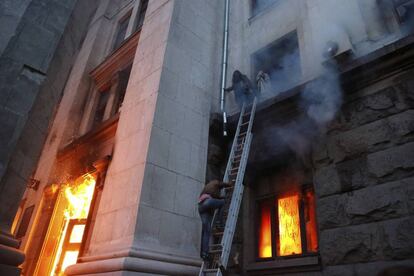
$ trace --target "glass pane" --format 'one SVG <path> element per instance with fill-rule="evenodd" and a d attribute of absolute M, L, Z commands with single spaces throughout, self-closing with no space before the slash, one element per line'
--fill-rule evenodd
<path fill-rule="evenodd" d="M 141 28 L 143 24 L 146 12 L 148 5 L 148 0 L 142 0 L 140 6 L 138 14 L 138 19 L 136 25 L 135 30 L 137 30 Z"/>
<path fill-rule="evenodd" d="M 74 228 L 73 226 L 71 234 L 70 236 L 69 243 L 80 243 L 82 242 L 83 232 L 84 234 L 85 225 L 81 224 L 83 225 L 74 225 Z"/>
<path fill-rule="evenodd" d="M 107 89 L 106 91 L 100 92 L 99 93 L 98 98 L 99 96 L 98 101 L 95 113 L 94 120 L 94 125 L 95 125 L 99 123 L 103 121 L 106 106 L 109 96 L 109 92 Z"/>
<path fill-rule="evenodd" d="M 278 199 L 278 209 L 279 231 L 279 256 L 284 256 L 302 253 L 301 242 L 300 224 L 299 215 L 299 195 L 294 195 L 284 198 Z"/>
<path fill-rule="evenodd" d="M 305 207 L 304 211 L 306 225 L 306 229 L 307 251 L 310 252 L 317 252 L 318 248 L 318 242 L 317 233 L 316 222 L 315 203 L 315 199 L 313 191 L 307 191 L 305 194 Z"/>
<path fill-rule="evenodd" d="M 64 272 L 64 271 L 67 267 L 76 263 L 77 261 L 78 253 L 80 252 L 76 251 L 66 251 L 64 257 L 62 264 L 61 271 Z"/>
<path fill-rule="evenodd" d="M 121 45 L 125 38 L 126 33 L 130 17 L 129 15 L 128 17 L 119 22 L 118 29 L 115 40 L 113 49 L 115 50 L 116 49 Z"/>

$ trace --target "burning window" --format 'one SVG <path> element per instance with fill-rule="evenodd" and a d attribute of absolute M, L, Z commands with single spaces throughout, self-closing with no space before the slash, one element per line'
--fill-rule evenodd
<path fill-rule="evenodd" d="M 258 258 L 268 258 L 313 253 L 317 252 L 318 246 L 316 225 L 315 206 L 314 195 L 312 190 L 306 190 L 302 192 L 292 193 L 286 196 L 274 197 L 260 202 L 259 212 L 260 212 L 259 225 Z"/>
<path fill-rule="evenodd" d="M 59 194 L 57 198 L 52 217 L 48 229 L 39 260 L 36 267 L 35 275 L 48 275 L 52 276 L 59 275 L 64 275 L 64 271 L 67 267 L 76 263 L 84 237 L 88 217 L 95 189 L 95 179 L 91 174 L 87 174 L 77 179 L 74 183 L 63 185 L 59 188 L 56 187 L 56 190 Z"/>

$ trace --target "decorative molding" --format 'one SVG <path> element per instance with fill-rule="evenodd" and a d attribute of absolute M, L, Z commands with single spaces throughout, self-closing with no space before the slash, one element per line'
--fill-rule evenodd
<path fill-rule="evenodd" d="M 119 48 L 103 61 L 103 62 L 90 72 L 90 76 L 94 79 L 97 89 L 101 91 L 107 88 L 111 83 L 112 78 L 119 71 L 125 68 L 132 63 L 134 58 L 140 35 L 140 32 L 136 32 L 136 33 L 132 35 L 126 40 L 123 43 Z"/>

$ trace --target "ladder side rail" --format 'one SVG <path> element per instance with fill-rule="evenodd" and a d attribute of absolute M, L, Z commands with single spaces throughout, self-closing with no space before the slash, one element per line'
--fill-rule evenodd
<path fill-rule="evenodd" d="M 245 109 L 245 104 L 243 104 L 240 114 L 240 115 L 235 135 L 232 145 L 230 153 L 226 167 L 225 174 L 223 178 L 223 182 L 228 182 L 229 177 L 229 173 L 231 169 L 232 159 L 233 161 L 235 149 L 237 145 L 237 138 L 240 132 L 240 126 L 242 123 L 242 119 Z M 219 210 L 215 210 L 213 217 L 212 222 L 210 227 L 212 228 L 214 225 L 217 217 L 218 211 Z M 221 191 L 221 196 L 224 196 L 223 191 Z"/>
<path fill-rule="evenodd" d="M 237 127 L 235 135 L 233 141 L 230 153 L 226 167 L 225 174 L 223 178 L 223 182 L 228 182 L 229 178 L 229 173 L 231 169 L 231 165 L 234 158 L 234 155 L 235 149 L 237 145 L 237 138 L 240 132 L 241 126 L 243 119 L 242 120 L 244 113 L 246 107 L 244 103 L 241 109 Z M 218 211 L 218 210 L 215 210 L 212 221 L 211 228 L 215 223 L 217 217 Z M 220 196 L 224 196 L 223 191 L 222 191 Z"/>
<path fill-rule="evenodd" d="M 253 125 L 255 114 L 257 103 L 257 97 L 255 97 L 252 105 L 251 113 L 250 117 L 249 122 L 247 133 L 251 133 Z"/>
<path fill-rule="evenodd" d="M 239 172 L 236 179 L 236 185 L 235 189 L 233 193 L 232 199 L 229 211 L 229 215 L 226 222 L 226 228 L 225 228 L 222 240 L 222 250 L 221 261 L 224 267 L 227 267 L 228 258 L 230 253 L 231 247 L 236 225 L 244 188 L 243 182 L 245 170 L 246 166 L 252 138 L 252 133 L 247 134 L 246 144 L 242 154 L 242 158 L 240 166 Z"/>
<path fill-rule="evenodd" d="M 204 272 L 203 272 L 205 264 L 205 262 L 203 261 L 198 275 L 200 276 L 204 276 Z"/>
<path fill-rule="evenodd" d="M 240 114 L 236 131 L 233 141 L 230 153 L 226 167 L 225 174 L 223 178 L 224 183 L 225 182 L 228 182 L 229 173 L 234 156 L 235 149 L 237 145 L 237 138 L 239 135 L 244 113 L 245 109 L 245 104 L 243 104 Z"/>

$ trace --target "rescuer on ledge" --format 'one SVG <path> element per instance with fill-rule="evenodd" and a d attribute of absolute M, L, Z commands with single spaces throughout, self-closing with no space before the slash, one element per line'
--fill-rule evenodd
<path fill-rule="evenodd" d="M 222 207 L 225 203 L 224 198 L 220 196 L 220 190 L 225 187 L 230 187 L 231 185 L 227 183 L 222 182 L 218 180 L 212 180 L 205 186 L 200 195 L 198 202 L 198 209 L 202 223 L 202 227 L 201 248 L 200 255 L 203 260 L 208 260 L 209 243 L 211 235 L 211 225 L 213 218 L 215 210 L 219 208 L 217 220 L 217 224 L 223 224 L 222 219 Z"/>

